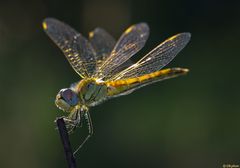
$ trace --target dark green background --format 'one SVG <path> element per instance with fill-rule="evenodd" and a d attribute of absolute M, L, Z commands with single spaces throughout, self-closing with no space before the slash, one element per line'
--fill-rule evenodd
<path fill-rule="evenodd" d="M 239 1 L 177 0 L 143 0 L 121 1 L 116 0 L 54 1 L 41 0 L 29 1 L 13 1 L 0 1 L 0 100 L 1 104 L 0 129 L 0 168 L 42 168 L 54 167 L 63 168 L 67 166 L 58 133 L 53 122 L 56 117 L 65 114 L 56 108 L 54 102 L 55 96 L 59 89 L 67 87 L 73 82 L 78 81 L 79 77 L 72 69 L 61 52 L 53 43 L 42 30 L 41 23 L 44 18 L 53 17 L 66 22 L 85 35 L 97 26 L 105 28 L 117 39 L 129 25 L 139 22 L 147 22 L 152 30 L 147 45 L 135 58 L 139 58 L 145 54 L 166 38 L 177 33 L 186 31 L 192 33 L 192 38 L 189 44 L 174 60 L 168 67 L 180 66 L 190 68 L 190 73 L 186 76 L 169 80 L 146 87 L 130 95 L 109 101 L 90 110 L 94 126 L 94 135 L 77 155 L 77 161 L 78 167 L 87 168 L 101 167 L 106 168 L 147 168 L 154 167 L 175 168 L 183 167 L 187 168 L 220 167 L 224 164 L 240 164 L 240 133 L 239 129 L 240 111 L 240 79 L 239 75 L 240 47 L 240 6 Z M 73 146 L 77 146 L 87 133 L 86 126 L 71 136 Z"/>

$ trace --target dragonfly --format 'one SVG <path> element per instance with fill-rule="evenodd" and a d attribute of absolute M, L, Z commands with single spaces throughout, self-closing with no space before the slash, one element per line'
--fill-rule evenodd
<path fill-rule="evenodd" d="M 58 108 L 68 113 L 68 116 L 64 116 L 64 121 L 69 132 L 73 132 L 74 128 L 81 126 L 83 119 L 86 119 L 88 127 L 88 135 L 75 152 L 75 154 L 93 134 L 93 126 L 89 112 L 89 108 L 100 104 L 107 100 L 117 97 L 129 94 L 142 87 L 153 83 L 187 74 L 189 69 L 179 67 L 162 69 L 166 65 L 185 47 L 190 40 L 191 34 L 187 32 L 177 34 L 165 40 L 135 63 L 128 60 L 143 48 L 149 36 L 149 28 L 147 23 L 141 23 L 135 24 L 126 29 L 117 41 L 106 31 L 99 27 L 90 32 L 88 38 L 86 38 L 68 25 L 54 18 L 46 18 L 42 24 L 45 32 L 62 51 L 72 67 L 81 78 L 79 82 L 74 83 L 68 88 L 61 89 L 56 96 L 55 103 Z"/>

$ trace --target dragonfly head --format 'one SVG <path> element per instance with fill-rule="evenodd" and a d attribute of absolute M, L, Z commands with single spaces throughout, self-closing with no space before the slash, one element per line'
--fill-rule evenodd
<path fill-rule="evenodd" d="M 66 89 L 61 89 L 57 95 L 56 97 L 55 104 L 56 104 L 58 108 L 64 111 L 69 112 L 73 110 L 78 104 L 79 100 L 78 96 L 73 90 L 69 88 L 64 88 Z"/>

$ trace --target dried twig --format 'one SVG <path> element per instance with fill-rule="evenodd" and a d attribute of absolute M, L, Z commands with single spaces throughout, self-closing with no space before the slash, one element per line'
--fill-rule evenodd
<path fill-rule="evenodd" d="M 77 168 L 75 159 L 72 151 L 71 146 L 69 139 L 68 132 L 66 128 L 65 123 L 63 119 L 64 118 L 57 118 L 57 125 L 59 132 L 60 136 L 64 149 L 66 158 L 68 165 L 69 168 Z"/>

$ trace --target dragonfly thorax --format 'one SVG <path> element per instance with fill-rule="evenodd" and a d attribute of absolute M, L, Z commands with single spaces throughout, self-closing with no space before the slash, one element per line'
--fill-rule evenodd
<path fill-rule="evenodd" d="M 81 103 L 87 106 L 93 106 L 100 103 L 101 102 L 106 99 L 107 93 L 107 86 L 103 84 L 96 82 L 96 80 L 92 79 L 83 79 L 77 84 L 75 89 L 77 90 L 80 100 Z"/>

